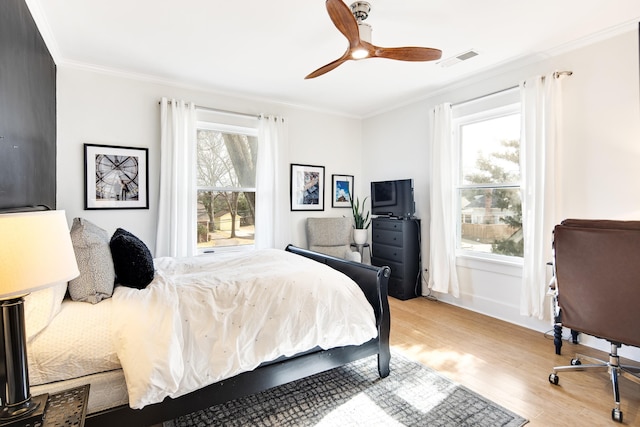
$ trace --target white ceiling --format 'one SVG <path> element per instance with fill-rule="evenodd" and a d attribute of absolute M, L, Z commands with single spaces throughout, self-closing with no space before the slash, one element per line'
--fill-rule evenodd
<path fill-rule="evenodd" d="M 317 79 L 303 80 L 307 74 L 342 55 L 348 44 L 330 20 L 322 0 L 26 0 L 57 64 L 95 67 L 99 69 L 151 76 L 213 91 L 263 99 L 361 117 L 422 97 L 442 87 L 472 76 L 478 72 L 533 55 L 537 56 L 559 51 L 565 46 L 637 27 L 640 20 L 640 0 L 369 0 L 372 9 L 366 22 L 373 27 L 373 43 L 384 47 L 421 46 L 442 49 L 444 60 L 474 48 L 480 55 L 446 69 L 435 62 L 406 62 L 375 58 L 348 62 Z"/>

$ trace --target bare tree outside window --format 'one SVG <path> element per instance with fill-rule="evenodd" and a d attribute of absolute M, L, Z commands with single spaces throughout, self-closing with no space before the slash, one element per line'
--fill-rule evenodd
<path fill-rule="evenodd" d="M 257 145 L 257 136 L 206 129 L 199 129 L 197 135 L 198 234 L 198 247 L 204 249 L 210 247 L 249 245 L 254 244 L 255 226 L 255 200 Z"/>

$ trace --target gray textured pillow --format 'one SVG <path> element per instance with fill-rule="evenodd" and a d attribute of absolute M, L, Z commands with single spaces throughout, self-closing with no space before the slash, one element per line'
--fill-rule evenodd
<path fill-rule="evenodd" d="M 111 297 L 114 288 L 115 274 L 113 261 L 109 245 L 110 239 L 106 231 L 83 218 L 74 218 L 70 233 L 80 274 L 77 278 L 71 280 L 68 285 L 69 294 L 74 301 L 81 301 L 95 304 L 106 298 Z"/>

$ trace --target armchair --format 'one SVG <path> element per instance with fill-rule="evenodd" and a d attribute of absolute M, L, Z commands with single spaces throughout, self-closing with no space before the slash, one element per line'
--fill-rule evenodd
<path fill-rule="evenodd" d="M 562 326 L 609 341 L 612 347 L 607 362 L 580 355 L 571 360 L 571 366 L 555 366 L 548 380 L 556 386 L 559 381 L 558 372 L 585 370 L 607 370 L 612 382 L 615 406 L 612 410 L 612 419 L 622 423 L 623 416 L 620 406 L 618 376 L 624 376 L 640 385 L 640 368 L 620 364 L 618 349 L 623 345 L 640 346 L 640 311 L 637 306 L 640 299 L 640 221 L 581 220 L 569 219 L 556 226 L 553 234 L 554 269 L 559 317 Z M 592 364 L 582 364 L 581 359 L 591 360 Z"/>
<path fill-rule="evenodd" d="M 328 218 L 307 218 L 306 227 L 308 247 L 310 250 L 352 261 L 361 262 L 361 256 L 359 252 L 353 250 L 351 246 L 353 229 L 351 218 L 343 217 L 332 217 Z"/>

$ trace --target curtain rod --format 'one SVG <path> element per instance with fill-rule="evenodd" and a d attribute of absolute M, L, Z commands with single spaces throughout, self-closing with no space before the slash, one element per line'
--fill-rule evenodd
<path fill-rule="evenodd" d="M 248 117 L 260 119 L 262 115 L 251 114 L 247 113 L 238 112 L 227 110 L 208 107 L 196 105 L 195 106 L 196 109 L 214 112 L 231 115 Z M 169 104 L 173 100 L 168 100 Z M 159 104 L 161 104 L 161 101 L 159 101 Z"/>
<path fill-rule="evenodd" d="M 510 87 L 486 94 L 482 95 L 463 101 L 456 103 L 451 104 L 452 107 L 457 106 L 455 107 L 462 105 L 473 102 L 477 100 L 481 99 L 500 94 L 504 92 L 505 92 L 519 88 L 519 86 L 513 86 L 511 87 Z"/>
<path fill-rule="evenodd" d="M 568 70 L 566 71 L 557 71 L 553 73 L 553 77 L 556 78 L 558 78 L 565 75 L 567 76 L 571 76 L 573 73 L 573 71 Z"/>
<path fill-rule="evenodd" d="M 479 96 L 457 103 L 451 104 L 451 106 L 458 106 L 478 100 L 487 97 L 499 94 L 508 91 L 516 89 L 520 86 L 518 85 L 514 86 L 503 89 L 487 94 Z M 573 73 L 573 71 L 557 71 L 552 74 L 554 78 L 559 78 L 562 76 L 571 76 Z"/>
<path fill-rule="evenodd" d="M 237 112 L 233 111 L 226 110 L 200 106 L 196 105 L 196 109 L 197 109 L 214 112 L 225 114 L 240 116 L 255 118 L 259 119 L 263 116 L 254 114 Z"/>

